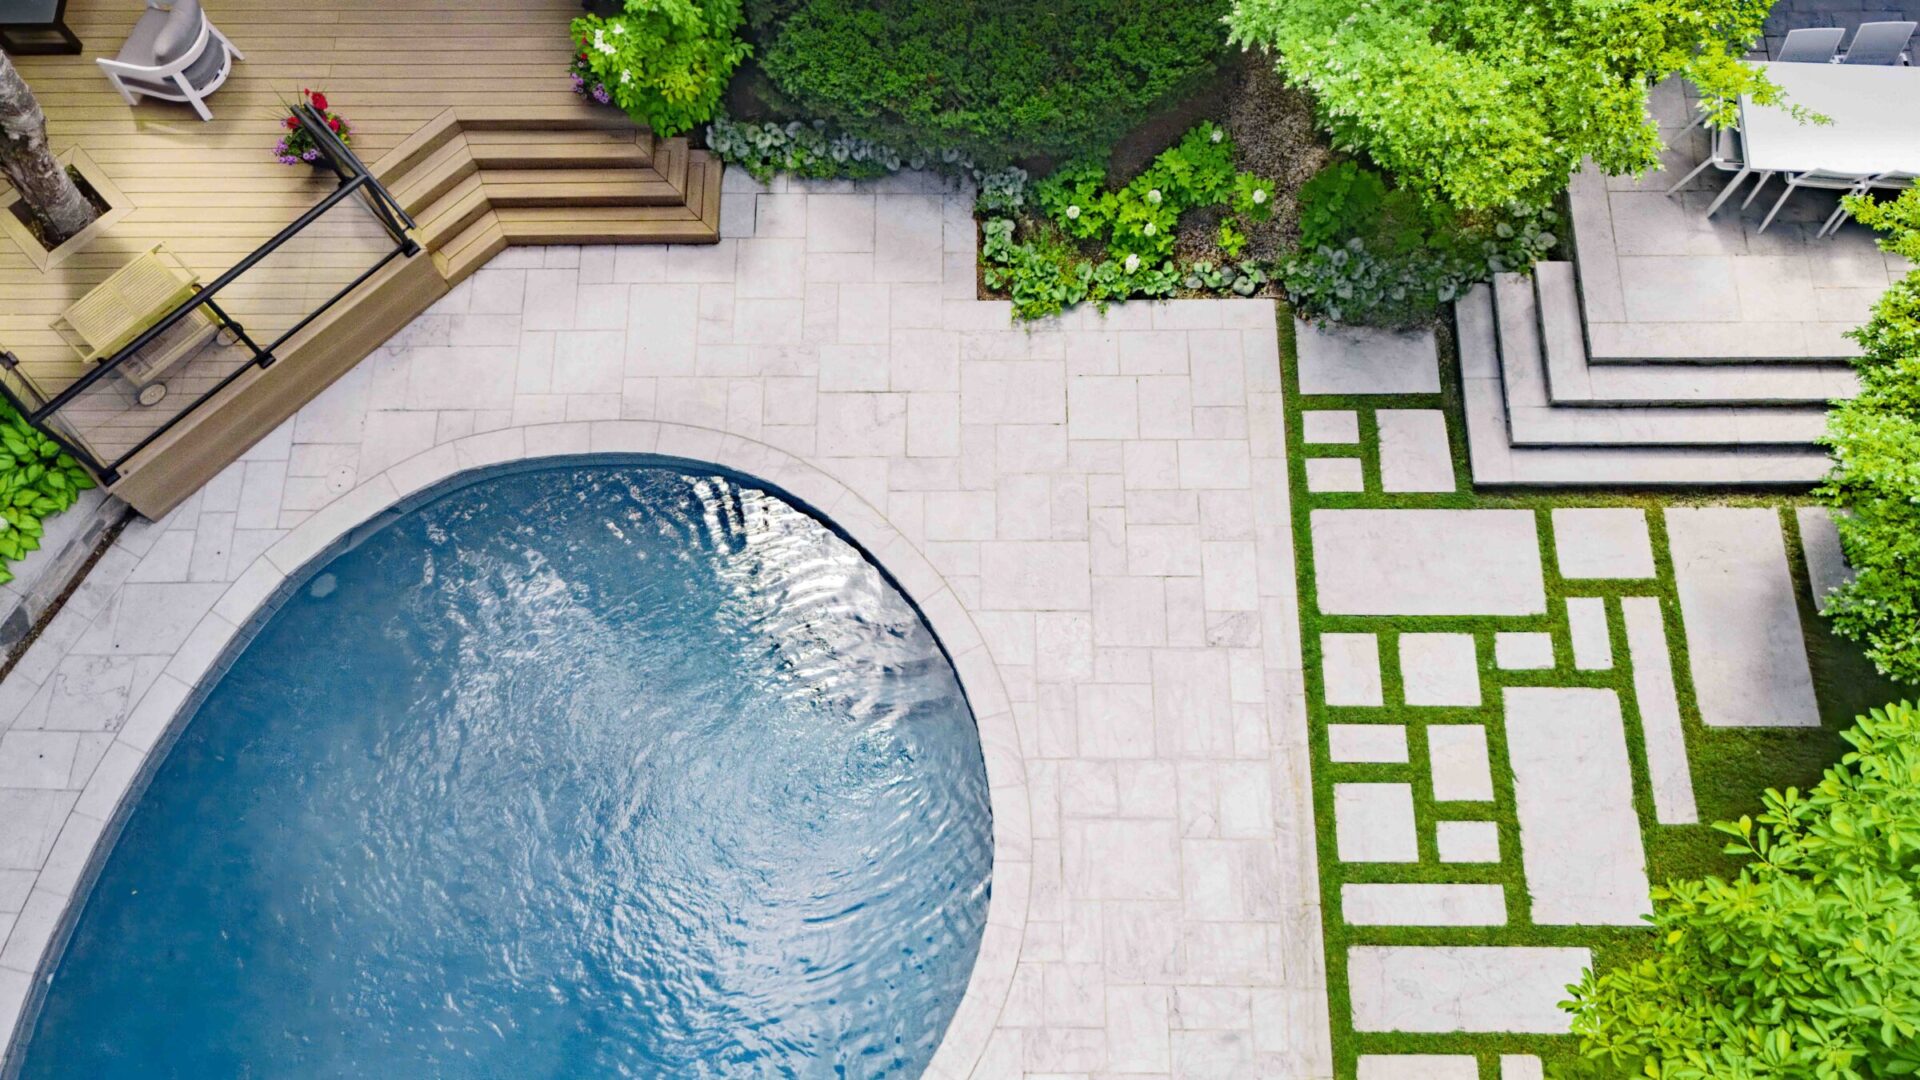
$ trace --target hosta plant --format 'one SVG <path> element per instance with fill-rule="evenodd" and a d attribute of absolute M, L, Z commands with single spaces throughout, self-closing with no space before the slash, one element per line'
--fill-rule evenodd
<path fill-rule="evenodd" d="M 15 561 L 38 549 L 43 532 L 42 520 L 71 506 L 80 492 L 94 486 L 92 479 L 68 453 L 5 406 L 0 406 L 0 582 L 11 581 L 13 576 L 3 563 Z"/>

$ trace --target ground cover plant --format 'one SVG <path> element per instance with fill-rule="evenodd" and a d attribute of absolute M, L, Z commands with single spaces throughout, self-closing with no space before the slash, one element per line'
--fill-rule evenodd
<path fill-rule="evenodd" d="M 603 103 L 614 104 L 661 136 L 673 136 L 711 118 L 732 75 L 751 50 L 736 34 L 743 18 L 739 0 L 625 0 L 624 11 L 606 16 L 590 14 L 574 19 L 571 27 L 576 53 L 570 72 L 576 91 Z"/>
<path fill-rule="evenodd" d="M 4 566 L 39 548 L 45 519 L 71 506 L 81 491 L 94 487 L 94 481 L 72 457 L 7 406 L 0 405 L 0 583 L 12 580 L 13 574 Z"/>

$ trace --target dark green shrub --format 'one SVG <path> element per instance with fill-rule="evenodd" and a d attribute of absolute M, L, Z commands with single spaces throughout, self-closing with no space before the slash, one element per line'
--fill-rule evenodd
<path fill-rule="evenodd" d="M 1113 141 L 1162 103 L 1194 89 L 1214 69 L 1224 49 L 1224 0 L 748 0 L 748 18 L 759 40 L 760 66 L 785 101 L 774 104 L 808 120 L 824 119 L 844 132 L 897 147 L 959 151 L 985 167 L 1034 156 L 1063 158 L 1105 152 Z"/>

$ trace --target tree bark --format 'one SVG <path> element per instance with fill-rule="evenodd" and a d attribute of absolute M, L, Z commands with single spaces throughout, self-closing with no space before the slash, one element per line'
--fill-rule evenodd
<path fill-rule="evenodd" d="M 52 153 L 47 140 L 45 115 L 40 105 L 5 53 L 0 51 L 0 167 L 40 225 L 50 248 L 72 237 L 98 217 L 96 211 Z"/>

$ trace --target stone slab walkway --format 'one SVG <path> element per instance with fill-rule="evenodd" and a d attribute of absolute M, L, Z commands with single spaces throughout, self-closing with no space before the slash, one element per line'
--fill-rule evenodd
<path fill-rule="evenodd" d="M 1713 726 L 1817 726 L 1820 719 L 1798 613 L 1797 600 L 1776 511 L 1771 508 L 1671 508 L 1666 515 L 1681 610 L 1690 642 L 1689 659 L 1703 723 Z"/>

